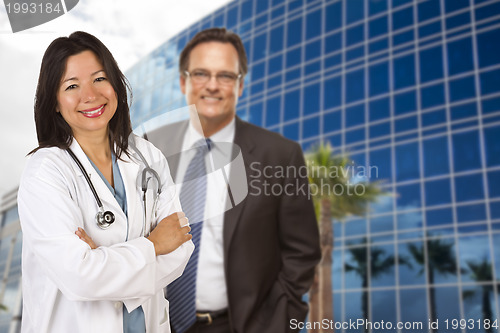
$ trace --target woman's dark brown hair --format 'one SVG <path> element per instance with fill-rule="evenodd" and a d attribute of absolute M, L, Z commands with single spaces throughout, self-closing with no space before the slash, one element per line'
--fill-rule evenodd
<path fill-rule="evenodd" d="M 51 147 L 68 148 L 72 142 L 73 132 L 60 113 L 56 111 L 58 104 L 57 95 L 66 66 L 67 61 L 69 57 L 88 50 L 93 52 L 100 61 L 109 80 L 117 96 L 117 110 L 108 124 L 111 148 L 115 150 L 115 155 L 119 158 L 122 152 L 126 152 L 128 145 L 128 137 L 132 131 L 127 98 L 127 90 L 131 91 L 126 79 L 109 50 L 99 39 L 88 33 L 78 31 L 73 33 L 68 37 L 61 37 L 54 40 L 47 49 L 43 57 L 39 77 L 35 99 L 34 115 L 39 146 L 29 154 L 36 152 L 39 148 Z"/>

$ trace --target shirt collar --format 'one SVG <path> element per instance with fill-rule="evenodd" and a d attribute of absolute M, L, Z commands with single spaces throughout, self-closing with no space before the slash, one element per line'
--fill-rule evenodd
<path fill-rule="evenodd" d="M 234 116 L 230 123 L 214 134 L 210 138 L 214 144 L 214 148 L 217 148 L 217 142 L 226 142 L 231 143 L 234 141 L 235 131 L 235 120 Z M 203 138 L 203 137 L 195 128 L 190 121 L 186 137 L 184 141 L 184 148 L 187 149 L 191 148 L 197 141 Z"/>

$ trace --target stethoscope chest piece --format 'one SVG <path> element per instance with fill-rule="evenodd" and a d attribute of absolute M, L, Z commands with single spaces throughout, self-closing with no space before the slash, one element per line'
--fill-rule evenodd
<path fill-rule="evenodd" d="M 108 211 L 100 211 L 96 214 L 96 218 L 97 224 L 101 229 L 108 229 L 110 226 L 115 220 L 115 216 L 112 212 Z"/>

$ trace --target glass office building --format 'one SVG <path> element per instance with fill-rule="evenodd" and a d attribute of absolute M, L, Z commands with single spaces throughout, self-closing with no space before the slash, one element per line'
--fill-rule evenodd
<path fill-rule="evenodd" d="M 384 197 L 372 206 L 368 216 L 334 224 L 333 281 L 334 317 L 337 322 L 367 318 L 373 322 L 422 322 L 426 332 L 429 319 L 440 321 L 439 332 L 475 332 L 488 331 L 476 321 L 473 327 L 452 329 L 452 319 L 495 319 L 499 318 L 500 232 L 500 2 L 483 0 L 356 0 L 308 1 L 259 0 L 231 2 L 166 42 L 127 72 L 135 94 L 131 117 L 136 127 L 161 114 L 186 105 L 178 83 L 177 58 L 185 43 L 200 30 L 214 26 L 224 26 L 240 34 L 246 47 L 250 67 L 236 113 L 242 118 L 300 142 L 305 150 L 319 140 L 328 141 L 341 152 L 348 153 L 358 166 L 375 169 L 370 180 L 383 180 L 384 187 L 395 195 Z"/>
<path fill-rule="evenodd" d="M 0 282 L 0 333 L 14 333 L 20 331 L 20 322 L 22 306 L 21 283 L 21 259 L 22 237 L 18 214 L 16 201 L 17 189 L 3 195 L 0 208 L 0 275 L 2 279 Z"/>

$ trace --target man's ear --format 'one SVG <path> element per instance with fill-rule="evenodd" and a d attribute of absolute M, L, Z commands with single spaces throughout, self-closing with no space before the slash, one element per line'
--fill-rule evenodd
<path fill-rule="evenodd" d="M 184 75 L 180 75 L 179 79 L 181 91 L 185 96 L 186 93 L 186 77 Z"/>
<path fill-rule="evenodd" d="M 242 97 L 241 96 L 243 92 L 244 86 L 244 77 L 243 77 L 238 81 L 240 81 L 239 84 L 238 93 L 238 97 Z"/>

